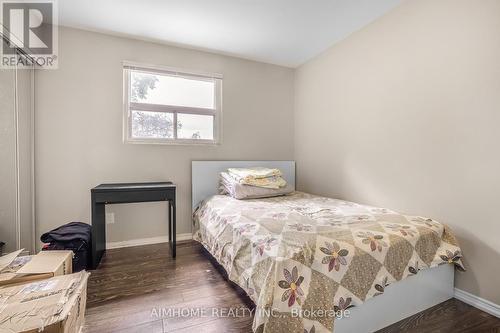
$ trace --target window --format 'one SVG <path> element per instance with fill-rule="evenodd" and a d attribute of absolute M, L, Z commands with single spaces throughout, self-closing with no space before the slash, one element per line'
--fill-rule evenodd
<path fill-rule="evenodd" d="M 124 125 L 124 138 L 126 142 L 138 143 L 193 144 L 215 144 L 220 142 L 221 134 L 221 94 L 222 76 L 218 74 L 203 74 L 153 66 L 147 66 L 124 63 L 124 93 L 125 102 Z"/>

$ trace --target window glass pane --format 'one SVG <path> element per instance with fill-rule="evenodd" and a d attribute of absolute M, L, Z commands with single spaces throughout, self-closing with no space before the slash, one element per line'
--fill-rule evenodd
<path fill-rule="evenodd" d="M 214 117 L 211 115 L 207 115 L 185 114 L 177 113 L 177 119 L 178 125 L 177 134 L 178 138 L 183 139 L 193 139 L 214 140 L 213 130 L 214 122 Z"/>
<path fill-rule="evenodd" d="M 215 82 L 212 80 L 208 81 L 204 80 L 188 79 L 180 77 L 131 71 L 131 81 L 130 94 L 131 102 L 154 104 L 205 108 L 214 109 L 214 100 Z"/>
<path fill-rule="evenodd" d="M 158 138 L 162 139 L 167 138 L 173 138 L 173 113 L 153 112 L 132 110 L 132 138 Z"/>

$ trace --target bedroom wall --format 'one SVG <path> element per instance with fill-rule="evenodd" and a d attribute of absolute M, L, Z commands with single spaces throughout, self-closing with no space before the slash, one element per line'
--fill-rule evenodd
<path fill-rule="evenodd" d="M 59 28 L 59 70 L 39 70 L 36 79 L 36 169 L 37 235 L 72 220 L 90 223 L 90 188 L 104 182 L 122 182 L 170 180 L 178 184 L 178 233 L 191 233 L 191 160 L 206 159 L 293 159 L 293 71 L 287 68 L 198 51 L 67 28 Z M 191 146 L 126 144 L 122 142 L 122 60 L 182 68 L 223 74 L 223 143 L 218 146 Z M 107 242 L 114 242 L 162 236 L 167 236 L 167 203 L 137 204 L 108 206 L 108 212 L 115 212 L 115 223 L 107 225 Z"/>
<path fill-rule="evenodd" d="M 458 237 L 465 255 L 468 272 L 456 274 L 456 286 L 500 305 L 500 291 L 498 285 L 500 254 L 498 203 L 500 188 L 500 46 L 500 2 L 496 0 L 409 0 L 385 16 L 349 37 L 299 68 L 295 76 L 295 157 L 298 168 L 298 188 L 305 191 L 395 209 L 401 212 L 432 217 L 450 225 Z"/>

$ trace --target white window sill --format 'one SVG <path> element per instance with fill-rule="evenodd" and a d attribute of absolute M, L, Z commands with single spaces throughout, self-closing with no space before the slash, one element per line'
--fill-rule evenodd
<path fill-rule="evenodd" d="M 125 139 L 123 143 L 130 144 L 139 144 L 162 145 L 180 145 L 187 146 L 185 145 L 194 146 L 218 146 L 222 143 L 216 141 L 210 140 L 201 140 L 179 139 L 170 139 L 172 140 L 166 139 Z"/>

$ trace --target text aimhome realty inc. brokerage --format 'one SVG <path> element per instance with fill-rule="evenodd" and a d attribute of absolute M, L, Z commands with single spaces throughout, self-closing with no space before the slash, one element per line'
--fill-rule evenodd
<path fill-rule="evenodd" d="M 291 311 L 286 313 L 281 312 L 275 309 L 251 309 L 247 307 L 208 307 L 210 308 L 200 307 L 172 308 L 162 307 L 155 307 L 151 309 L 151 317 L 156 319 L 175 318 L 194 318 L 198 317 L 202 318 L 206 317 L 221 318 L 233 318 L 250 317 L 256 314 L 268 317 L 275 317 L 277 318 L 285 316 L 295 318 L 301 317 L 308 318 L 335 318 L 337 319 L 350 317 L 350 309 L 338 310 L 311 309 L 295 308 L 291 309 Z"/>

